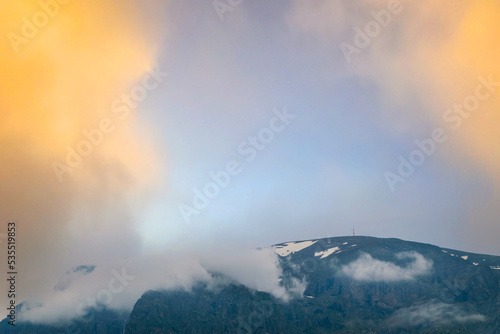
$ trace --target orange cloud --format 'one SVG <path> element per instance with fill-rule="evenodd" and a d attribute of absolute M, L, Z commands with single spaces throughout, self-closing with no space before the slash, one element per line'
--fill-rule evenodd
<path fill-rule="evenodd" d="M 154 66 L 156 55 L 153 42 L 160 37 L 159 32 L 151 28 L 136 1 L 89 0 L 84 2 L 64 0 L 42 1 L 23 0 L 0 3 L 0 37 L 0 72 L 4 79 L 0 83 L 0 147 L 3 162 L 0 166 L 0 177 L 2 181 L 0 208 L 1 215 L 0 229 L 10 220 L 16 220 L 18 225 L 19 293 L 19 301 L 33 297 L 51 287 L 58 275 L 79 260 L 86 261 L 99 256 L 98 251 L 108 250 L 110 254 L 125 254 L 139 245 L 130 201 L 135 192 L 149 185 L 159 167 L 152 141 L 144 136 L 139 118 L 132 113 L 126 119 L 119 119 L 111 110 L 112 101 L 128 91 Z M 85 137 L 82 131 L 98 128 L 103 119 L 109 119 L 114 127 L 82 162 L 60 182 L 53 168 L 53 161 L 65 163 L 68 147 L 75 148 Z M 0 266 L 5 269 L 5 258 L 1 257 Z"/>

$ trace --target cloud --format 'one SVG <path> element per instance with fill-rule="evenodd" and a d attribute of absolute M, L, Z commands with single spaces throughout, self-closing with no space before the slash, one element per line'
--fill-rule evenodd
<path fill-rule="evenodd" d="M 433 327 L 441 325 L 445 325 L 462 324 L 470 322 L 482 322 L 487 319 L 484 315 L 476 313 L 468 313 L 460 308 L 459 306 L 435 301 L 431 301 L 426 303 L 398 310 L 386 322 L 392 327 L 406 328 L 417 327 Z"/>
<path fill-rule="evenodd" d="M 40 323 L 51 323 L 70 320 L 82 316 L 82 311 L 91 306 L 102 305 L 111 310 L 124 310 L 131 311 L 135 303 L 146 290 L 179 289 L 190 290 L 197 282 L 206 282 L 209 287 L 218 288 L 232 282 L 237 282 L 255 290 L 267 292 L 285 301 L 303 292 L 304 288 L 298 281 L 288 288 L 281 286 L 279 278 L 283 275 L 281 269 L 276 266 L 277 256 L 271 248 L 261 249 L 239 249 L 235 246 L 231 248 L 204 249 L 200 247 L 192 249 L 178 247 L 175 252 L 160 252 L 145 254 L 118 262 L 114 261 L 102 262 L 94 266 L 80 266 L 68 271 L 60 278 L 58 283 L 39 300 L 31 300 L 18 316 L 23 321 L 30 321 Z"/>
<path fill-rule="evenodd" d="M 287 293 L 288 295 L 283 298 L 283 299 L 287 300 L 292 297 L 299 297 L 299 298 L 303 297 L 305 291 L 307 287 L 307 280 L 304 278 L 300 279 L 292 277 L 290 280 L 290 284 L 287 288 Z"/>
<path fill-rule="evenodd" d="M 126 93 L 154 67 L 157 54 L 152 42 L 160 38 L 161 33 L 150 27 L 151 18 L 146 16 L 134 1 L 89 0 L 84 4 L 77 1 L 44 1 L 25 0 L 12 3 L 0 3 L 0 10 L 3 24 L 0 28 L 0 36 L 20 36 L 23 40 L 22 44 L 12 44 L 7 37 L 0 42 L 0 74 L 7 79 L 0 83 L 1 118 L 0 127 L 0 148 L 3 162 L 0 166 L 1 189 L 0 193 L 1 231 L 11 219 L 17 222 L 17 260 L 18 282 L 17 301 L 37 299 L 50 289 L 60 274 L 77 264 L 94 263 L 100 258 L 113 258 L 135 254 L 141 247 L 136 228 L 136 217 L 140 208 L 153 191 L 153 183 L 160 168 L 154 141 L 145 134 L 143 123 L 131 107 L 129 117 L 122 120 L 112 111 L 111 104 L 117 98 Z M 116 129 L 104 137 L 60 182 L 53 168 L 53 162 L 67 163 L 68 149 L 76 150 L 79 143 L 86 139 L 84 132 L 98 128 L 104 119 L 109 119 Z M 0 304 L 7 304 L 5 285 L 1 284 Z M 51 2 L 53 6 L 50 17 L 40 5 Z M 0 268 L 6 268 L 6 257 L 0 257 Z"/>
<path fill-rule="evenodd" d="M 397 259 L 401 260 L 408 259 L 413 260 L 410 264 L 405 267 L 402 267 L 390 262 L 383 261 L 375 259 L 369 254 L 363 254 L 356 260 L 342 267 L 342 272 L 356 280 L 365 281 L 390 281 L 411 280 L 418 276 L 425 275 L 429 273 L 432 268 L 433 263 L 417 252 L 405 252 L 396 254 Z"/>
<path fill-rule="evenodd" d="M 481 200 L 470 199 L 467 207 L 470 232 L 475 234 L 482 245 L 487 244 L 494 250 L 500 234 L 497 218 L 500 213 L 497 205 L 500 195 L 500 155 L 491 153 L 500 151 L 500 90 L 498 85 L 487 100 L 481 102 L 477 110 L 466 114 L 459 129 L 451 129 L 443 114 L 456 104 L 462 104 L 467 96 L 472 95 L 480 77 L 491 77 L 495 83 L 500 81 L 500 66 L 497 60 L 500 55 L 500 2 L 493 0 L 474 2 L 461 1 L 450 4 L 430 0 L 418 1 L 399 1 L 402 9 L 397 15 L 393 15 L 386 27 L 382 27 L 379 34 L 371 38 L 368 45 L 352 56 L 352 62 L 348 65 L 339 46 L 342 41 L 353 45 L 356 27 L 363 30 L 370 21 L 374 21 L 373 13 L 386 9 L 390 1 L 376 1 L 364 0 L 352 4 L 348 1 L 324 0 L 317 6 L 304 6 L 303 1 L 295 0 L 288 15 L 289 26 L 297 33 L 317 37 L 312 39 L 330 61 L 331 71 L 322 70 L 328 74 L 337 73 L 333 80 L 342 80 L 346 77 L 354 77 L 373 86 L 384 106 L 379 116 L 383 120 L 388 132 L 400 139 L 421 135 L 422 125 L 445 129 L 450 139 L 435 159 L 443 159 L 460 174 L 471 170 L 480 171 L 491 187 Z M 349 18 L 336 20 L 337 15 Z"/>
<path fill-rule="evenodd" d="M 188 289 L 197 281 L 213 281 L 212 274 L 217 272 L 252 289 L 269 292 L 286 300 L 290 294 L 278 283 L 281 272 L 276 265 L 276 255 L 270 251 L 235 250 L 236 246 L 211 245 L 192 237 L 177 244 L 164 242 L 156 253 L 146 252 L 140 236 L 142 210 L 157 193 L 156 185 L 160 183 L 165 159 L 157 148 L 157 142 L 148 135 L 153 132 L 140 115 L 141 104 L 130 106 L 128 114 L 114 112 L 113 103 L 125 94 L 131 94 L 157 66 L 158 51 L 156 47 L 164 38 L 165 15 L 169 8 L 167 1 L 155 0 L 146 2 L 103 0 L 90 0 L 83 3 L 70 1 L 57 7 L 57 13 L 24 42 L 14 47 L 6 37 L 0 41 L 0 74 L 11 79 L 0 82 L 0 107 L 2 115 L 0 143 L 4 163 L 0 164 L 0 198 L 1 226 L 14 219 L 17 225 L 18 289 L 15 302 L 25 302 L 19 319 L 37 322 L 53 322 L 74 318 L 84 305 L 100 299 L 111 309 L 131 309 L 142 293 L 150 289 Z M 3 37 L 13 33 L 23 36 L 23 18 L 30 20 L 44 11 L 38 0 L 24 0 L 0 4 L 2 19 L 0 33 Z M 84 157 L 59 179 L 53 168 L 53 162 L 67 164 L 70 150 L 78 150 L 78 145 L 89 138 L 84 134 L 100 127 L 103 120 L 109 120 L 114 128 Z M 0 305 L 8 304 L 5 284 L 0 290 Z M 123 275 L 133 277 L 125 286 L 119 286 Z M 6 257 L 0 257 L 0 268 L 6 268 Z M 166 65 L 158 68 L 163 72 L 170 70 Z"/>

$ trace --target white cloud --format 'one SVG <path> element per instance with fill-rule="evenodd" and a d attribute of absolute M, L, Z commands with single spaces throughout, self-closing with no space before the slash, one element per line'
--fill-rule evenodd
<path fill-rule="evenodd" d="M 468 313 L 457 306 L 452 304 L 446 304 L 441 302 L 431 301 L 426 303 L 409 307 L 396 311 L 392 317 L 388 319 L 388 324 L 393 327 L 413 327 L 430 326 L 456 324 L 461 324 L 469 322 L 481 322 L 486 320 L 486 316 L 476 313 Z"/>
<path fill-rule="evenodd" d="M 55 288 L 47 289 L 38 300 L 30 300 L 26 307 L 19 313 L 19 320 L 40 323 L 51 323 L 70 320 L 83 315 L 81 310 L 94 305 L 96 300 L 109 309 L 131 311 L 135 302 L 149 289 L 160 290 L 182 289 L 189 290 L 198 282 L 205 282 L 210 287 L 219 287 L 232 282 L 237 282 L 255 290 L 267 292 L 285 301 L 302 294 L 305 289 L 303 282 L 295 281 L 288 289 L 280 285 L 282 271 L 278 265 L 278 257 L 272 248 L 256 249 L 238 249 L 234 246 L 220 246 L 215 249 L 198 245 L 188 249 L 158 252 L 154 254 L 145 254 L 120 261 L 98 263 L 91 273 L 70 270 L 72 275 L 64 274 L 58 282 L 54 282 Z M 222 278 L 211 273 L 219 273 L 225 276 Z"/>
<path fill-rule="evenodd" d="M 363 254 L 356 260 L 342 267 L 342 272 L 356 280 L 367 281 L 390 281 L 409 280 L 413 279 L 417 276 L 428 274 L 432 268 L 433 263 L 417 252 L 405 252 L 396 254 L 397 259 L 414 259 L 408 266 L 404 267 L 399 266 L 391 262 L 388 262 L 375 259 L 370 254 Z"/>

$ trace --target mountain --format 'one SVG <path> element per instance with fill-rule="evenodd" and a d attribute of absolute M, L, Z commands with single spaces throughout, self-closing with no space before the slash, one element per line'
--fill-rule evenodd
<path fill-rule="evenodd" d="M 95 265 L 81 265 L 76 267 L 75 267 L 67 271 L 60 278 L 54 287 L 54 290 L 58 290 L 62 291 L 66 289 L 72 282 L 80 276 L 85 276 L 93 272 L 95 268 Z"/>
<path fill-rule="evenodd" d="M 129 316 L 128 312 L 116 312 L 104 309 L 89 308 L 85 316 L 75 319 L 67 323 L 49 325 L 41 324 L 35 324 L 28 322 L 21 322 L 17 320 L 14 327 L 8 324 L 8 318 L 0 322 L 0 333 L 15 333 L 48 334 L 58 333 L 71 334 L 82 333 L 97 334 L 101 333 L 114 334 L 123 334 L 124 328 Z M 70 286 L 73 282 L 83 278 L 93 272 L 96 267 L 95 265 L 80 265 L 65 272 L 59 279 L 52 289 L 56 292 L 63 291 Z M 33 306 L 26 303 L 20 303 L 16 308 L 17 315 L 22 314 L 24 310 Z"/>
<path fill-rule="evenodd" d="M 149 291 L 138 300 L 131 314 L 125 333 L 373 333 L 500 333 L 500 257 L 470 253 L 441 248 L 433 245 L 390 239 L 356 236 L 282 243 L 274 246 L 279 256 L 279 263 L 283 270 L 282 284 L 298 294 L 286 302 L 267 293 L 253 291 L 236 283 L 215 290 L 201 284 L 191 291 Z"/>
<path fill-rule="evenodd" d="M 272 246 L 278 256 L 278 264 L 282 269 L 281 286 L 287 289 L 288 295 L 275 296 L 269 293 L 252 290 L 217 273 L 213 273 L 215 285 L 200 283 L 191 290 L 147 291 L 136 303 L 130 314 L 118 314 L 105 310 L 95 312 L 95 317 L 81 324 L 73 322 L 73 326 L 82 331 L 68 329 L 69 325 L 44 326 L 20 322 L 14 331 L 6 325 L 7 319 L 0 322 L 0 333 L 174 333 L 488 333 L 500 333 L 500 256 L 483 255 L 448 249 L 426 244 L 393 239 L 357 236 L 308 240 L 282 243 Z M 78 266 L 62 276 L 55 289 L 63 289 L 68 282 L 93 272 L 92 266 Z"/>

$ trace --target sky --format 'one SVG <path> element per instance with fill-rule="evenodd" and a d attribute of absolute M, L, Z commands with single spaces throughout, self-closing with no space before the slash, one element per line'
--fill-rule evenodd
<path fill-rule="evenodd" d="M 82 296 L 54 296 L 51 289 L 66 271 L 81 264 L 96 264 L 103 285 L 121 265 L 157 278 L 145 279 L 118 307 L 128 305 L 146 289 L 162 286 L 161 278 L 176 276 L 178 284 L 189 285 L 193 277 L 206 279 L 214 268 L 240 280 L 251 277 L 247 284 L 284 296 L 273 277 L 279 276 L 271 255 L 260 252 L 256 261 L 251 249 L 288 241 L 353 234 L 397 238 L 474 252 L 500 255 L 500 153 L 500 7 L 497 1 L 439 3 L 431 0 L 413 1 L 260 1 L 236 0 L 196 1 L 124 0 L 42 1 L 25 0 L 0 4 L 0 74 L 0 153 L 0 209 L 4 236 L 9 222 L 16 221 L 20 299 L 54 305 L 49 314 L 60 314 Z M 153 264 L 156 260 L 166 264 L 162 273 Z M 33 312 L 30 319 L 42 319 L 45 313 Z M 96 294 L 89 285 L 86 294 Z M 1 268 L 7 259 L 0 257 Z"/>

